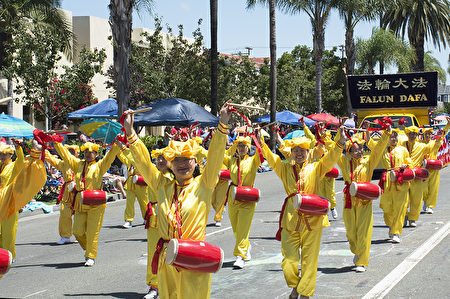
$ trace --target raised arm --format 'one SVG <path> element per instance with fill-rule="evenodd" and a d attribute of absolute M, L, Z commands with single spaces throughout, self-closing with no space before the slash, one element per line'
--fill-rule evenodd
<path fill-rule="evenodd" d="M 99 166 L 100 172 L 101 173 L 103 174 L 107 172 L 117 155 L 120 149 L 119 148 L 117 145 L 118 144 L 113 144 L 109 151 L 108 151 L 102 159 L 98 162 Z"/>
<path fill-rule="evenodd" d="M 80 159 L 77 158 L 71 154 L 70 153 L 61 143 L 57 142 L 55 142 L 54 145 L 55 148 L 58 153 L 62 159 L 62 160 L 68 164 L 70 169 L 75 172 L 77 171 L 78 165 L 80 163 Z"/>

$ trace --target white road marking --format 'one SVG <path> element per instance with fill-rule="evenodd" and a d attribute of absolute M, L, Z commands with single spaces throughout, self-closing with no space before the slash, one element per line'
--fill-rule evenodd
<path fill-rule="evenodd" d="M 43 291 L 39 291 L 28 295 L 22 298 L 26 298 L 37 295 L 38 294 L 46 292 L 48 290 L 41 290 Z"/>
<path fill-rule="evenodd" d="M 418 248 L 413 252 L 401 263 L 393 270 L 382 280 L 373 287 L 362 299 L 377 298 L 382 298 L 388 294 L 390 290 L 408 274 L 413 268 L 417 264 L 436 246 L 450 233 L 450 222 L 447 222 L 445 226 L 444 226 L 427 240 Z"/>
<path fill-rule="evenodd" d="M 229 226 L 231 227 L 228 227 L 221 229 L 217 231 L 216 231 L 206 234 L 206 237 L 209 236 L 225 231 L 229 230 L 233 227 Z"/>

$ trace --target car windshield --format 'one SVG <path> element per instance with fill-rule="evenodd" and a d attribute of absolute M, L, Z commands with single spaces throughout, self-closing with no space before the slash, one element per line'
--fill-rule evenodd
<path fill-rule="evenodd" d="M 403 116 L 399 115 L 401 116 L 389 116 L 389 118 L 391 118 L 393 122 L 392 128 L 400 128 L 398 121 L 403 118 L 405 118 L 405 121 L 404 126 L 407 127 L 412 126 L 413 124 L 413 120 L 411 116 Z M 384 118 L 380 116 L 381 117 L 369 117 L 365 118 L 365 121 L 368 121 L 370 125 L 369 127 L 372 128 L 380 129 L 382 127 L 379 125 L 374 123 L 374 120 Z M 414 125 L 418 126 L 417 125 L 415 122 Z"/>

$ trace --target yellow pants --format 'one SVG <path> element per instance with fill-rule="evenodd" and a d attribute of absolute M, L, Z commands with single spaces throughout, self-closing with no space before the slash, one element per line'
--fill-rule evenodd
<path fill-rule="evenodd" d="M 322 229 L 309 231 L 302 221 L 302 224 L 299 231 L 288 231 L 287 229 L 283 229 L 281 233 L 281 249 L 283 257 L 281 265 L 287 285 L 292 288 L 297 288 L 297 292 L 304 296 L 313 296 L 315 289 L 321 237 L 322 233 Z M 301 247 L 301 275 L 299 278 L 299 271 L 300 255 L 299 250 Z"/>
<path fill-rule="evenodd" d="M 83 205 L 81 212 L 77 211 L 75 212 L 73 232 L 80 245 L 85 251 L 85 257 L 95 259 L 97 256 L 98 244 L 100 229 L 101 229 L 105 211 L 105 207 L 103 205 L 93 206 L 89 206 Z"/>
<path fill-rule="evenodd" d="M 7 221 L 0 223 L 0 248 L 2 248 L 10 251 L 14 259 L 16 256 L 15 245 L 15 241 L 18 223 L 19 215 L 19 213 L 17 212 L 10 217 L 9 217 Z"/>
<path fill-rule="evenodd" d="M 148 203 L 147 188 L 141 188 L 137 187 L 132 191 L 127 190 L 126 192 L 127 196 L 126 201 L 126 208 L 124 213 L 124 217 L 125 221 L 133 222 L 135 214 L 135 208 L 134 204 L 137 197 L 137 199 L 140 207 L 142 218 L 144 218 Z"/>
<path fill-rule="evenodd" d="M 426 202 L 426 206 L 432 208 L 434 208 L 436 205 L 438 193 L 440 182 L 440 171 L 438 170 L 429 170 L 430 175 L 427 181 L 427 186 L 425 187 L 423 200 Z"/>
<path fill-rule="evenodd" d="M 147 248 L 148 252 L 147 257 L 147 268 L 146 281 L 147 285 L 151 286 L 155 288 L 158 288 L 158 284 L 157 275 L 152 273 L 152 261 L 153 257 L 156 247 L 156 245 L 160 237 L 159 232 L 157 227 L 149 227 L 147 230 Z"/>
<path fill-rule="evenodd" d="M 72 226 L 72 209 L 70 208 L 71 204 L 72 203 L 68 203 L 61 201 L 60 206 L 59 228 L 59 232 L 60 236 L 65 238 L 69 238 L 71 237 L 73 233 Z"/>
<path fill-rule="evenodd" d="M 350 249 L 352 253 L 358 256 L 355 266 L 368 266 L 369 262 L 372 231 L 373 221 L 372 202 L 367 203 L 369 204 L 355 206 L 352 202 L 352 209 L 343 209 L 343 218 L 346 229 L 346 235 L 350 245 Z"/>
<path fill-rule="evenodd" d="M 335 197 L 335 179 L 330 177 L 325 176 L 320 180 L 319 189 L 317 194 L 329 200 L 330 202 L 330 209 L 334 209 L 337 205 L 337 203 Z"/>
<path fill-rule="evenodd" d="M 194 272 L 177 268 L 165 263 L 165 254 L 161 254 L 159 260 L 159 264 L 157 277 L 159 286 L 158 290 L 160 299 L 206 299 L 210 297 L 211 274 L 209 273 Z"/>
<path fill-rule="evenodd" d="M 385 189 L 381 197 L 380 202 L 380 208 L 382 208 L 384 212 L 384 220 L 386 225 L 390 227 L 389 234 L 402 234 L 402 230 L 406 213 L 407 212 L 409 191 L 409 183 L 404 183 L 404 185 L 397 184 L 397 189 L 395 185 Z"/>
<path fill-rule="evenodd" d="M 227 180 L 219 180 L 214 190 L 212 197 L 212 206 L 215 211 L 214 221 L 218 222 L 222 221 L 223 214 L 225 207 L 226 193 L 228 189 L 229 184 Z"/>
<path fill-rule="evenodd" d="M 236 242 L 233 254 L 235 256 L 240 256 L 245 259 L 248 248 L 250 244 L 249 239 L 249 235 L 252 221 L 253 217 L 256 207 L 256 203 L 249 203 L 236 201 L 232 199 L 229 202 L 229 207 L 228 212 L 229 216 Z"/>
<path fill-rule="evenodd" d="M 410 183 L 409 194 L 409 210 L 407 214 L 408 218 L 408 220 L 413 221 L 417 221 L 419 218 L 422 206 L 423 193 L 426 186 L 427 186 L 427 182 L 425 181 L 418 180 L 414 180 Z"/>

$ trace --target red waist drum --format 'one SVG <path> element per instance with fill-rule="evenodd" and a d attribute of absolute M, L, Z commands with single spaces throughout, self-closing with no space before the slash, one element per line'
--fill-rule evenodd
<path fill-rule="evenodd" d="M 219 175 L 219 179 L 224 180 L 229 180 L 231 179 L 230 175 L 230 171 L 225 169 L 225 171 L 223 168 L 221 171 L 220 169 Z"/>
<path fill-rule="evenodd" d="M 13 258 L 11 252 L 5 249 L 0 248 L 0 275 L 5 275 L 9 270 L 12 263 Z"/>
<path fill-rule="evenodd" d="M 439 170 L 443 168 L 443 163 L 441 160 L 435 159 L 425 159 L 423 162 L 423 163 L 422 167 L 427 169 L 430 170 Z"/>
<path fill-rule="evenodd" d="M 339 171 L 338 169 L 333 167 L 329 172 L 325 174 L 326 177 L 337 178 L 339 175 Z"/>
<path fill-rule="evenodd" d="M 97 190 L 86 190 L 81 192 L 81 204 L 88 205 L 99 205 L 106 204 L 107 200 L 107 196 L 105 191 Z"/>
<path fill-rule="evenodd" d="M 252 187 L 246 186 L 235 186 L 235 188 L 233 188 L 233 196 L 234 200 L 242 202 L 258 202 L 260 195 L 260 190 Z"/>
<path fill-rule="evenodd" d="M 142 175 L 134 175 L 133 178 L 133 183 L 137 185 L 143 186 L 147 186 L 147 184 L 144 179 Z"/>
<path fill-rule="evenodd" d="M 330 206 L 330 202 L 326 199 L 320 196 L 313 194 L 296 194 L 293 198 L 293 205 L 294 209 L 299 211 L 305 214 L 314 215 L 326 215 L 328 212 Z"/>
<path fill-rule="evenodd" d="M 415 174 L 414 170 L 407 168 L 402 171 L 398 170 L 399 169 L 391 170 L 389 173 L 391 181 L 394 182 L 398 181 L 398 178 L 402 176 L 403 178 L 403 182 L 407 182 L 411 181 L 415 179 Z"/>
<path fill-rule="evenodd" d="M 207 242 L 187 239 L 171 239 L 167 245 L 166 256 L 166 260 L 167 264 L 192 271 L 208 273 L 216 273 L 222 266 L 224 254 L 222 249 Z"/>
<path fill-rule="evenodd" d="M 429 177 L 429 173 L 427 169 L 423 168 L 414 168 L 415 178 L 417 180 L 425 180 Z"/>
<path fill-rule="evenodd" d="M 369 200 L 374 200 L 378 199 L 381 194 L 381 189 L 379 185 L 374 184 L 366 182 L 352 182 L 350 185 L 350 189 L 349 191 L 351 196 L 354 196 L 362 199 Z"/>

